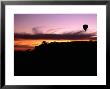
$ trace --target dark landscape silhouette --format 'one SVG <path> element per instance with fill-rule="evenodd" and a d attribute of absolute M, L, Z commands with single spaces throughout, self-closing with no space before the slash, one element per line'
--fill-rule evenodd
<path fill-rule="evenodd" d="M 14 75 L 17 76 L 96 76 L 97 74 L 97 41 L 85 41 L 61 42 L 54 42 L 48 43 L 45 41 L 43 41 L 41 45 L 37 46 L 32 50 L 22 51 L 14 51 Z"/>

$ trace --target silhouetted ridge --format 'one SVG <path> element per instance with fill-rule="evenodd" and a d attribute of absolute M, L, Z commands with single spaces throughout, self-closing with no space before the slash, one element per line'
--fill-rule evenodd
<path fill-rule="evenodd" d="M 35 76 L 37 75 L 44 76 L 48 76 L 53 75 L 53 76 L 57 75 L 60 76 L 64 75 L 79 76 L 92 76 L 97 75 L 97 42 L 89 41 L 85 41 L 67 42 L 54 42 L 48 43 L 45 41 L 43 41 L 41 45 L 37 46 L 31 51 L 30 50 L 22 52 L 15 51 L 15 75 L 22 75 L 20 76 L 26 75 L 30 76 L 31 75 Z"/>

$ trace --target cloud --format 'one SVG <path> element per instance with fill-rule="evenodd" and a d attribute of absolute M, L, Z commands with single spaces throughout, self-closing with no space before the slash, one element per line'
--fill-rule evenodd
<path fill-rule="evenodd" d="M 62 31 L 63 28 L 59 28 L 53 27 L 49 29 L 47 26 L 36 26 L 38 27 L 33 27 L 32 30 L 33 34 L 57 34 L 62 33 L 63 29 Z"/>
<path fill-rule="evenodd" d="M 92 29 L 90 29 L 85 32 L 83 29 L 78 31 L 77 32 L 71 29 L 63 28 L 53 27 L 49 29 L 48 26 L 36 26 L 38 27 L 33 27 L 32 30 L 33 34 L 37 35 L 46 34 L 60 34 L 58 35 L 63 34 L 67 34 L 65 35 L 69 34 L 67 35 L 73 34 L 71 35 L 75 34 L 73 35 L 84 34 L 91 34 L 92 31 L 89 31 Z M 97 33 L 95 32 L 94 32 L 95 34 Z"/>
<path fill-rule="evenodd" d="M 59 34 L 18 34 L 16 33 L 14 34 L 15 40 L 18 39 L 50 39 L 57 40 L 61 39 L 70 40 L 75 40 L 88 39 L 96 39 L 96 32 L 85 34 L 84 31 L 78 31 L 78 32 L 70 34 L 71 33 Z"/>
<path fill-rule="evenodd" d="M 36 26 L 38 27 L 33 27 L 32 30 L 33 33 L 36 34 L 43 34 L 42 30 L 40 30 L 44 27 L 40 26 Z"/>
<path fill-rule="evenodd" d="M 14 47 L 31 47 L 33 46 L 25 45 L 14 45 Z"/>
<path fill-rule="evenodd" d="M 23 47 L 28 48 L 34 48 L 32 46 L 24 45 L 14 45 L 14 47 L 19 47 L 17 48 L 21 47 L 19 48 L 25 48 Z"/>
<path fill-rule="evenodd" d="M 52 28 L 50 29 L 49 29 L 45 32 L 48 34 L 58 34 L 59 33 L 59 29 L 61 32 L 61 29 L 64 29 L 62 28 Z"/>

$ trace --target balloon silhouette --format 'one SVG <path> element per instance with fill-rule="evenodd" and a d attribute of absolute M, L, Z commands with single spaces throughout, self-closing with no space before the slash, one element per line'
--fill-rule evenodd
<path fill-rule="evenodd" d="M 84 30 L 86 31 L 88 27 L 88 25 L 84 24 L 83 27 Z"/>

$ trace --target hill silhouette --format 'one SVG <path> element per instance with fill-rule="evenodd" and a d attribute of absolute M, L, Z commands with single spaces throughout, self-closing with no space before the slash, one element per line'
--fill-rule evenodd
<path fill-rule="evenodd" d="M 96 76 L 97 74 L 97 42 L 89 41 L 90 42 L 85 41 L 67 42 L 54 42 L 48 43 L 44 41 L 41 45 L 37 46 L 32 50 L 22 51 L 15 51 L 14 54 L 14 75 L 17 76 Z"/>

